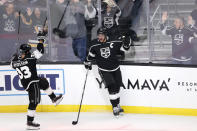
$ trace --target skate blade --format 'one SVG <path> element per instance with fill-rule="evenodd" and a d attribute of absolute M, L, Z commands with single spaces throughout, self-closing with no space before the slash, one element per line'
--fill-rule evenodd
<path fill-rule="evenodd" d="M 120 116 L 124 116 L 124 112 L 120 112 L 119 114 Z"/>
<path fill-rule="evenodd" d="M 55 106 L 59 105 L 59 103 L 63 100 L 63 96 L 53 104 L 55 104 Z"/>
<path fill-rule="evenodd" d="M 115 115 L 113 116 L 117 119 L 119 119 L 120 115 Z"/>
<path fill-rule="evenodd" d="M 39 130 L 41 128 L 39 127 L 35 127 L 27 126 L 26 130 Z"/>

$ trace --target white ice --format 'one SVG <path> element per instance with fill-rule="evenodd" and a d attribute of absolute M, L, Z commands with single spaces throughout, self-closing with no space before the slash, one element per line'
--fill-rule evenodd
<path fill-rule="evenodd" d="M 197 131 L 197 117 L 191 116 L 184 116 L 162 115 L 139 114 L 125 114 L 119 118 L 114 118 L 111 112 L 105 112 L 93 113 L 81 112 L 80 118 L 78 124 L 73 126 L 71 121 L 76 120 L 77 112 L 71 113 L 63 112 L 61 113 L 37 113 L 36 117 L 36 121 L 40 123 L 41 127 L 40 131 Z M 0 131 L 25 131 L 26 125 L 26 113 L 0 113 Z"/>

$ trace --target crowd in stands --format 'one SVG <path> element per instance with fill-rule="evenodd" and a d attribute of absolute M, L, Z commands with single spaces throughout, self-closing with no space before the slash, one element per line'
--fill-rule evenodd
<path fill-rule="evenodd" d="M 69 48 L 79 61 L 84 62 L 88 48 L 92 45 L 91 40 L 96 39 L 96 31 L 100 26 L 104 27 L 110 40 L 116 40 L 121 35 L 129 35 L 133 41 L 140 41 L 140 37 L 137 35 L 140 24 L 140 18 L 143 25 L 147 26 L 147 16 L 145 6 L 145 0 L 101 0 L 101 8 L 99 8 L 97 0 L 0 0 L 0 39 L 1 45 L 6 48 L 0 48 L 0 61 L 9 61 L 10 55 L 13 54 L 21 43 L 28 43 L 32 44 L 32 41 L 36 43 L 36 34 L 41 30 L 45 30 L 46 34 L 50 32 L 54 37 L 62 39 L 64 42 L 65 38 L 71 38 L 71 48 Z M 177 17 L 174 23 L 175 23 L 175 27 L 169 33 L 165 24 L 168 15 L 164 13 L 162 19 L 161 29 L 163 33 L 172 36 L 172 55 L 174 62 L 179 64 L 192 63 L 192 56 L 195 64 L 197 54 L 194 47 L 197 38 L 196 37 L 197 34 L 196 27 L 197 20 L 196 15 L 196 10 L 194 10 L 188 18 L 188 24 L 186 26 L 182 17 Z M 181 41 L 189 48 L 193 49 L 193 51 L 184 50 L 188 56 L 182 56 L 181 52 L 185 46 L 184 46 L 177 51 L 176 48 L 180 45 Z M 150 0 L 150 5 L 154 4 L 155 0 Z M 176 62 L 177 58 L 182 62 Z M 176 27 L 177 23 L 179 23 L 179 27 Z M 184 28 L 182 35 L 180 32 Z M 48 44 L 53 44 L 53 42 L 48 42 Z M 100 17 L 102 22 L 99 23 Z M 53 29 L 57 29 L 55 33 Z M 63 51 L 60 55 L 64 55 Z M 189 59 L 189 62 L 184 62 Z M 46 35 L 46 39 L 49 37 Z M 182 38 L 183 34 L 184 38 Z"/>

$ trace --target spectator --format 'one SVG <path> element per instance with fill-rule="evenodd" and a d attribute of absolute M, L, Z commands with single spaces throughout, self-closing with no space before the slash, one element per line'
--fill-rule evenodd
<path fill-rule="evenodd" d="M 105 29 L 106 27 L 107 36 L 112 40 L 116 39 L 118 34 L 119 34 L 118 29 L 119 22 L 119 18 L 121 14 L 121 10 L 120 9 L 117 5 L 113 0 L 104 0 L 104 2 L 102 4 L 102 25 Z"/>
<path fill-rule="evenodd" d="M 121 18 L 127 18 L 127 20 L 130 20 L 132 7 L 133 7 L 133 1 L 131 0 L 122 0 L 117 3 L 120 8 L 122 13 Z M 130 22 L 129 24 L 131 24 Z"/>
<path fill-rule="evenodd" d="M 188 15 L 188 23 L 191 29 L 197 34 L 197 9 L 196 9 L 192 11 L 190 15 L 189 17 Z"/>
<path fill-rule="evenodd" d="M 25 11 L 25 13 L 21 14 L 21 18 L 23 23 L 22 26 L 22 30 L 20 30 L 24 33 L 28 33 L 29 34 L 33 33 L 33 26 L 31 25 L 33 25 L 32 21 L 32 17 L 33 11 L 30 7 L 27 7 Z"/>
<path fill-rule="evenodd" d="M 85 15 L 84 13 L 86 20 L 88 20 L 95 17 L 96 13 L 96 10 L 93 5 L 92 0 L 86 0 L 85 3 Z"/>
<path fill-rule="evenodd" d="M 190 15 L 189 17 L 188 15 L 188 24 L 190 28 L 193 32 L 193 36 L 192 37 L 191 36 L 189 40 L 190 42 L 193 46 L 192 60 L 192 64 L 197 64 L 197 9 L 196 9 L 192 11 Z"/>
<path fill-rule="evenodd" d="M 192 31 L 184 25 L 184 20 L 183 18 L 178 16 L 174 21 L 174 27 L 167 28 L 166 23 L 167 18 L 168 16 L 167 12 L 164 12 L 162 16 L 162 22 L 161 27 L 162 33 L 166 35 L 170 35 L 172 39 L 172 60 L 174 64 L 191 64 L 192 54 L 192 46 L 189 42 L 189 38 L 194 35 L 193 34 Z"/>
<path fill-rule="evenodd" d="M 38 31 L 39 33 L 39 30 L 43 28 L 44 23 L 46 19 L 46 14 L 39 9 L 41 8 L 35 8 L 34 10 L 34 14 L 32 16 L 32 20 L 33 26 L 37 35 Z"/>
<path fill-rule="evenodd" d="M 0 60 L 3 61 L 9 61 L 11 54 L 17 50 L 14 49 L 16 49 L 18 45 L 17 34 L 19 13 L 17 12 L 15 12 L 15 8 L 13 3 L 9 2 L 4 4 L 3 7 L 5 7 L 3 11 L 0 15 L 0 41 L 2 49 L 1 47 L 0 50 Z"/>
<path fill-rule="evenodd" d="M 131 28 L 137 32 L 139 26 L 140 20 L 140 16 L 143 11 L 144 13 L 143 8 L 144 8 L 143 3 L 146 3 L 142 0 L 133 0 L 133 6 L 131 12 L 131 17 L 130 15 L 131 21 Z"/>
<path fill-rule="evenodd" d="M 66 34 L 66 35 L 72 37 L 73 39 L 72 45 L 75 56 L 77 56 L 82 62 L 85 60 L 86 56 L 86 47 L 87 33 L 85 23 L 85 18 L 90 18 L 94 17 L 95 11 L 94 9 L 87 8 L 85 6 L 81 1 L 77 0 L 71 0 L 70 4 L 69 4 L 64 18 L 66 27 L 65 26 Z M 93 8 L 93 6 L 91 7 Z"/>
<path fill-rule="evenodd" d="M 7 3 L 6 5 L 5 3 L 5 13 L 2 13 L 0 17 L 1 17 L 0 19 L 1 27 L 1 29 L 2 27 L 1 32 L 3 31 L 5 33 L 10 33 L 8 34 L 12 33 L 12 34 L 16 33 L 17 29 L 18 12 L 15 12 L 14 6 L 15 5 L 11 3 Z"/>
<path fill-rule="evenodd" d="M 96 14 L 96 10 L 94 6 L 94 1 L 90 0 L 85 0 L 85 10 L 88 11 L 88 9 L 91 13 L 92 11 L 92 13 L 88 15 L 89 12 L 86 12 L 85 15 L 85 19 L 86 19 L 85 23 L 87 31 L 87 48 L 88 48 L 92 45 L 90 44 L 91 42 L 92 35 L 91 31 L 92 33 L 92 28 L 96 25 L 98 20 L 96 19 L 95 18 Z"/>

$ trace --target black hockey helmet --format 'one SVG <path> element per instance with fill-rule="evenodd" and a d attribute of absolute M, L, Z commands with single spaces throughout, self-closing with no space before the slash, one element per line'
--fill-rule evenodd
<path fill-rule="evenodd" d="M 102 34 L 104 34 L 106 36 L 107 35 L 106 30 L 106 29 L 102 27 L 97 30 L 97 35 Z"/>
<path fill-rule="evenodd" d="M 25 53 L 26 54 L 31 50 L 31 46 L 28 44 L 23 44 L 21 45 L 20 46 L 20 53 L 23 54 Z"/>

